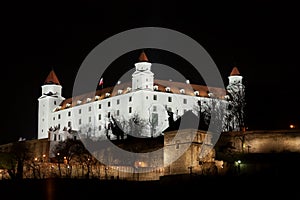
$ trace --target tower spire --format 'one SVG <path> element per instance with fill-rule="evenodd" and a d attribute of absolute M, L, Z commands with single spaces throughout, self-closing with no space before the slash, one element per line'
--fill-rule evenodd
<path fill-rule="evenodd" d="M 239 76 L 240 74 L 240 73 L 236 66 L 232 69 L 232 70 L 230 74 L 230 76 Z"/>
<path fill-rule="evenodd" d="M 53 69 L 52 69 L 48 75 L 45 81 L 44 80 L 44 84 L 53 84 L 60 85 L 60 83 Z"/>
<path fill-rule="evenodd" d="M 149 61 L 144 51 L 143 50 L 139 57 L 139 61 L 142 62 L 148 62 Z"/>

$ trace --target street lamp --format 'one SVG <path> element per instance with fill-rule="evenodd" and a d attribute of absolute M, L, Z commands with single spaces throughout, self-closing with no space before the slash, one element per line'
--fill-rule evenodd
<path fill-rule="evenodd" d="M 295 125 L 291 124 L 290 125 L 289 127 L 292 129 L 295 128 Z"/>
<path fill-rule="evenodd" d="M 238 160 L 237 163 L 238 170 L 238 174 L 240 174 L 240 168 L 241 160 Z"/>

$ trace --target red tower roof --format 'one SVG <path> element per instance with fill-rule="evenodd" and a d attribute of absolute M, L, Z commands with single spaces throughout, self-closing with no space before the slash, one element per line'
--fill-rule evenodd
<path fill-rule="evenodd" d="M 44 83 L 45 84 L 53 84 L 60 85 L 60 83 L 54 71 L 55 70 L 51 70 Z"/>
<path fill-rule="evenodd" d="M 148 59 L 144 51 L 140 54 L 139 59 L 139 61 L 142 62 L 148 62 Z"/>
<path fill-rule="evenodd" d="M 239 76 L 240 74 L 239 70 L 236 68 L 238 67 L 234 67 L 231 72 L 230 75 L 231 76 Z"/>

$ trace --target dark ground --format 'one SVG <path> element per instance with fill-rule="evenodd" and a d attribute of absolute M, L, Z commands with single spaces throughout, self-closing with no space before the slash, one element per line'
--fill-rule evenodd
<path fill-rule="evenodd" d="M 290 199 L 298 196 L 298 185 L 297 181 L 299 177 L 290 176 L 271 176 L 267 175 L 251 176 L 216 176 L 212 177 L 206 176 L 201 176 L 179 175 L 180 176 L 165 177 L 159 181 L 141 182 L 113 180 L 104 180 L 92 179 L 88 180 L 80 179 L 56 179 L 34 180 L 10 181 L 0 181 L 1 195 L 9 199 L 38 199 L 42 200 L 59 199 L 92 199 L 129 198 L 133 199 L 156 198 L 182 198 L 186 199 L 192 197 L 215 199 L 213 198 L 230 198 L 235 199 L 239 198 L 243 199 L 258 198 L 277 198 L 282 196 L 286 199 Z"/>

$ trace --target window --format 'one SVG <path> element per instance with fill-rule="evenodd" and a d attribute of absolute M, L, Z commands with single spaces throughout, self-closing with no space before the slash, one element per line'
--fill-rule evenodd
<path fill-rule="evenodd" d="M 154 85 L 153 89 L 156 90 L 158 90 L 158 86 L 156 85 Z"/>
<path fill-rule="evenodd" d="M 110 95 L 110 93 L 106 93 L 105 96 L 105 97 L 109 97 Z"/>
<path fill-rule="evenodd" d="M 187 104 L 187 99 L 183 99 L 183 103 L 186 104 Z"/>
<path fill-rule="evenodd" d="M 98 108 L 101 109 L 101 104 L 100 105 L 99 103 Z"/>
<path fill-rule="evenodd" d="M 71 121 L 68 121 L 68 127 L 71 127 Z"/>
<path fill-rule="evenodd" d="M 89 116 L 88 121 L 91 122 L 91 117 L 90 118 Z"/>
<path fill-rule="evenodd" d="M 81 114 L 81 109 L 79 109 L 79 114 Z"/>
<path fill-rule="evenodd" d="M 132 113 L 132 107 L 129 107 L 129 113 Z"/>
<path fill-rule="evenodd" d="M 111 114 L 109 111 L 107 115 L 108 117 L 109 119 L 111 115 Z"/>
<path fill-rule="evenodd" d="M 199 96 L 199 91 L 194 91 L 194 94 L 197 96 Z"/>
<path fill-rule="evenodd" d="M 168 97 L 168 102 L 172 102 L 172 97 Z"/>
<path fill-rule="evenodd" d="M 89 106 L 88 109 L 89 113 L 91 110 L 91 106 Z"/>
<path fill-rule="evenodd" d="M 102 127 L 103 126 L 99 125 L 98 130 L 101 131 Z"/>
<path fill-rule="evenodd" d="M 61 136 L 59 134 L 58 136 L 58 140 L 60 141 L 61 140 Z"/>
<path fill-rule="evenodd" d="M 153 112 L 156 112 L 157 111 L 157 107 L 155 106 L 153 106 Z"/>
<path fill-rule="evenodd" d="M 117 116 L 119 116 L 120 112 L 121 111 L 117 110 Z"/>
<path fill-rule="evenodd" d="M 153 100 L 157 100 L 157 95 L 153 95 Z"/>
<path fill-rule="evenodd" d="M 129 97 L 129 102 L 133 101 L 132 100 L 132 96 Z"/>
<path fill-rule="evenodd" d="M 101 114 L 98 115 L 98 120 L 101 120 Z"/>
<path fill-rule="evenodd" d="M 170 92 L 170 87 L 166 87 L 165 90 L 166 92 Z"/>
<path fill-rule="evenodd" d="M 180 93 L 183 94 L 185 93 L 185 90 L 184 89 L 180 89 Z"/>
<path fill-rule="evenodd" d="M 55 117 L 53 117 L 53 121 L 55 121 Z"/>
<path fill-rule="evenodd" d="M 91 98 L 87 98 L 86 101 L 86 102 L 90 102 L 91 100 Z"/>
<path fill-rule="evenodd" d="M 54 105 L 56 105 L 56 101 L 54 101 Z"/>
<path fill-rule="evenodd" d="M 117 104 L 120 104 L 120 100 L 118 98 L 117 100 Z"/>
<path fill-rule="evenodd" d="M 82 121 L 80 118 L 78 122 L 79 124 L 80 126 L 82 122 Z"/>
<path fill-rule="evenodd" d="M 60 113 L 59 115 L 58 113 L 58 119 L 62 118 L 61 117 Z"/>
<path fill-rule="evenodd" d="M 175 149 L 179 149 L 179 145 L 180 141 L 178 140 L 176 140 L 175 147 Z"/>
<path fill-rule="evenodd" d="M 112 106 L 111 105 L 111 102 L 108 102 L 108 107 Z"/>
<path fill-rule="evenodd" d="M 56 141 L 56 134 L 54 134 L 54 136 L 53 140 Z"/>
<path fill-rule="evenodd" d="M 71 111 L 69 111 L 68 114 L 68 116 L 71 116 Z"/>

